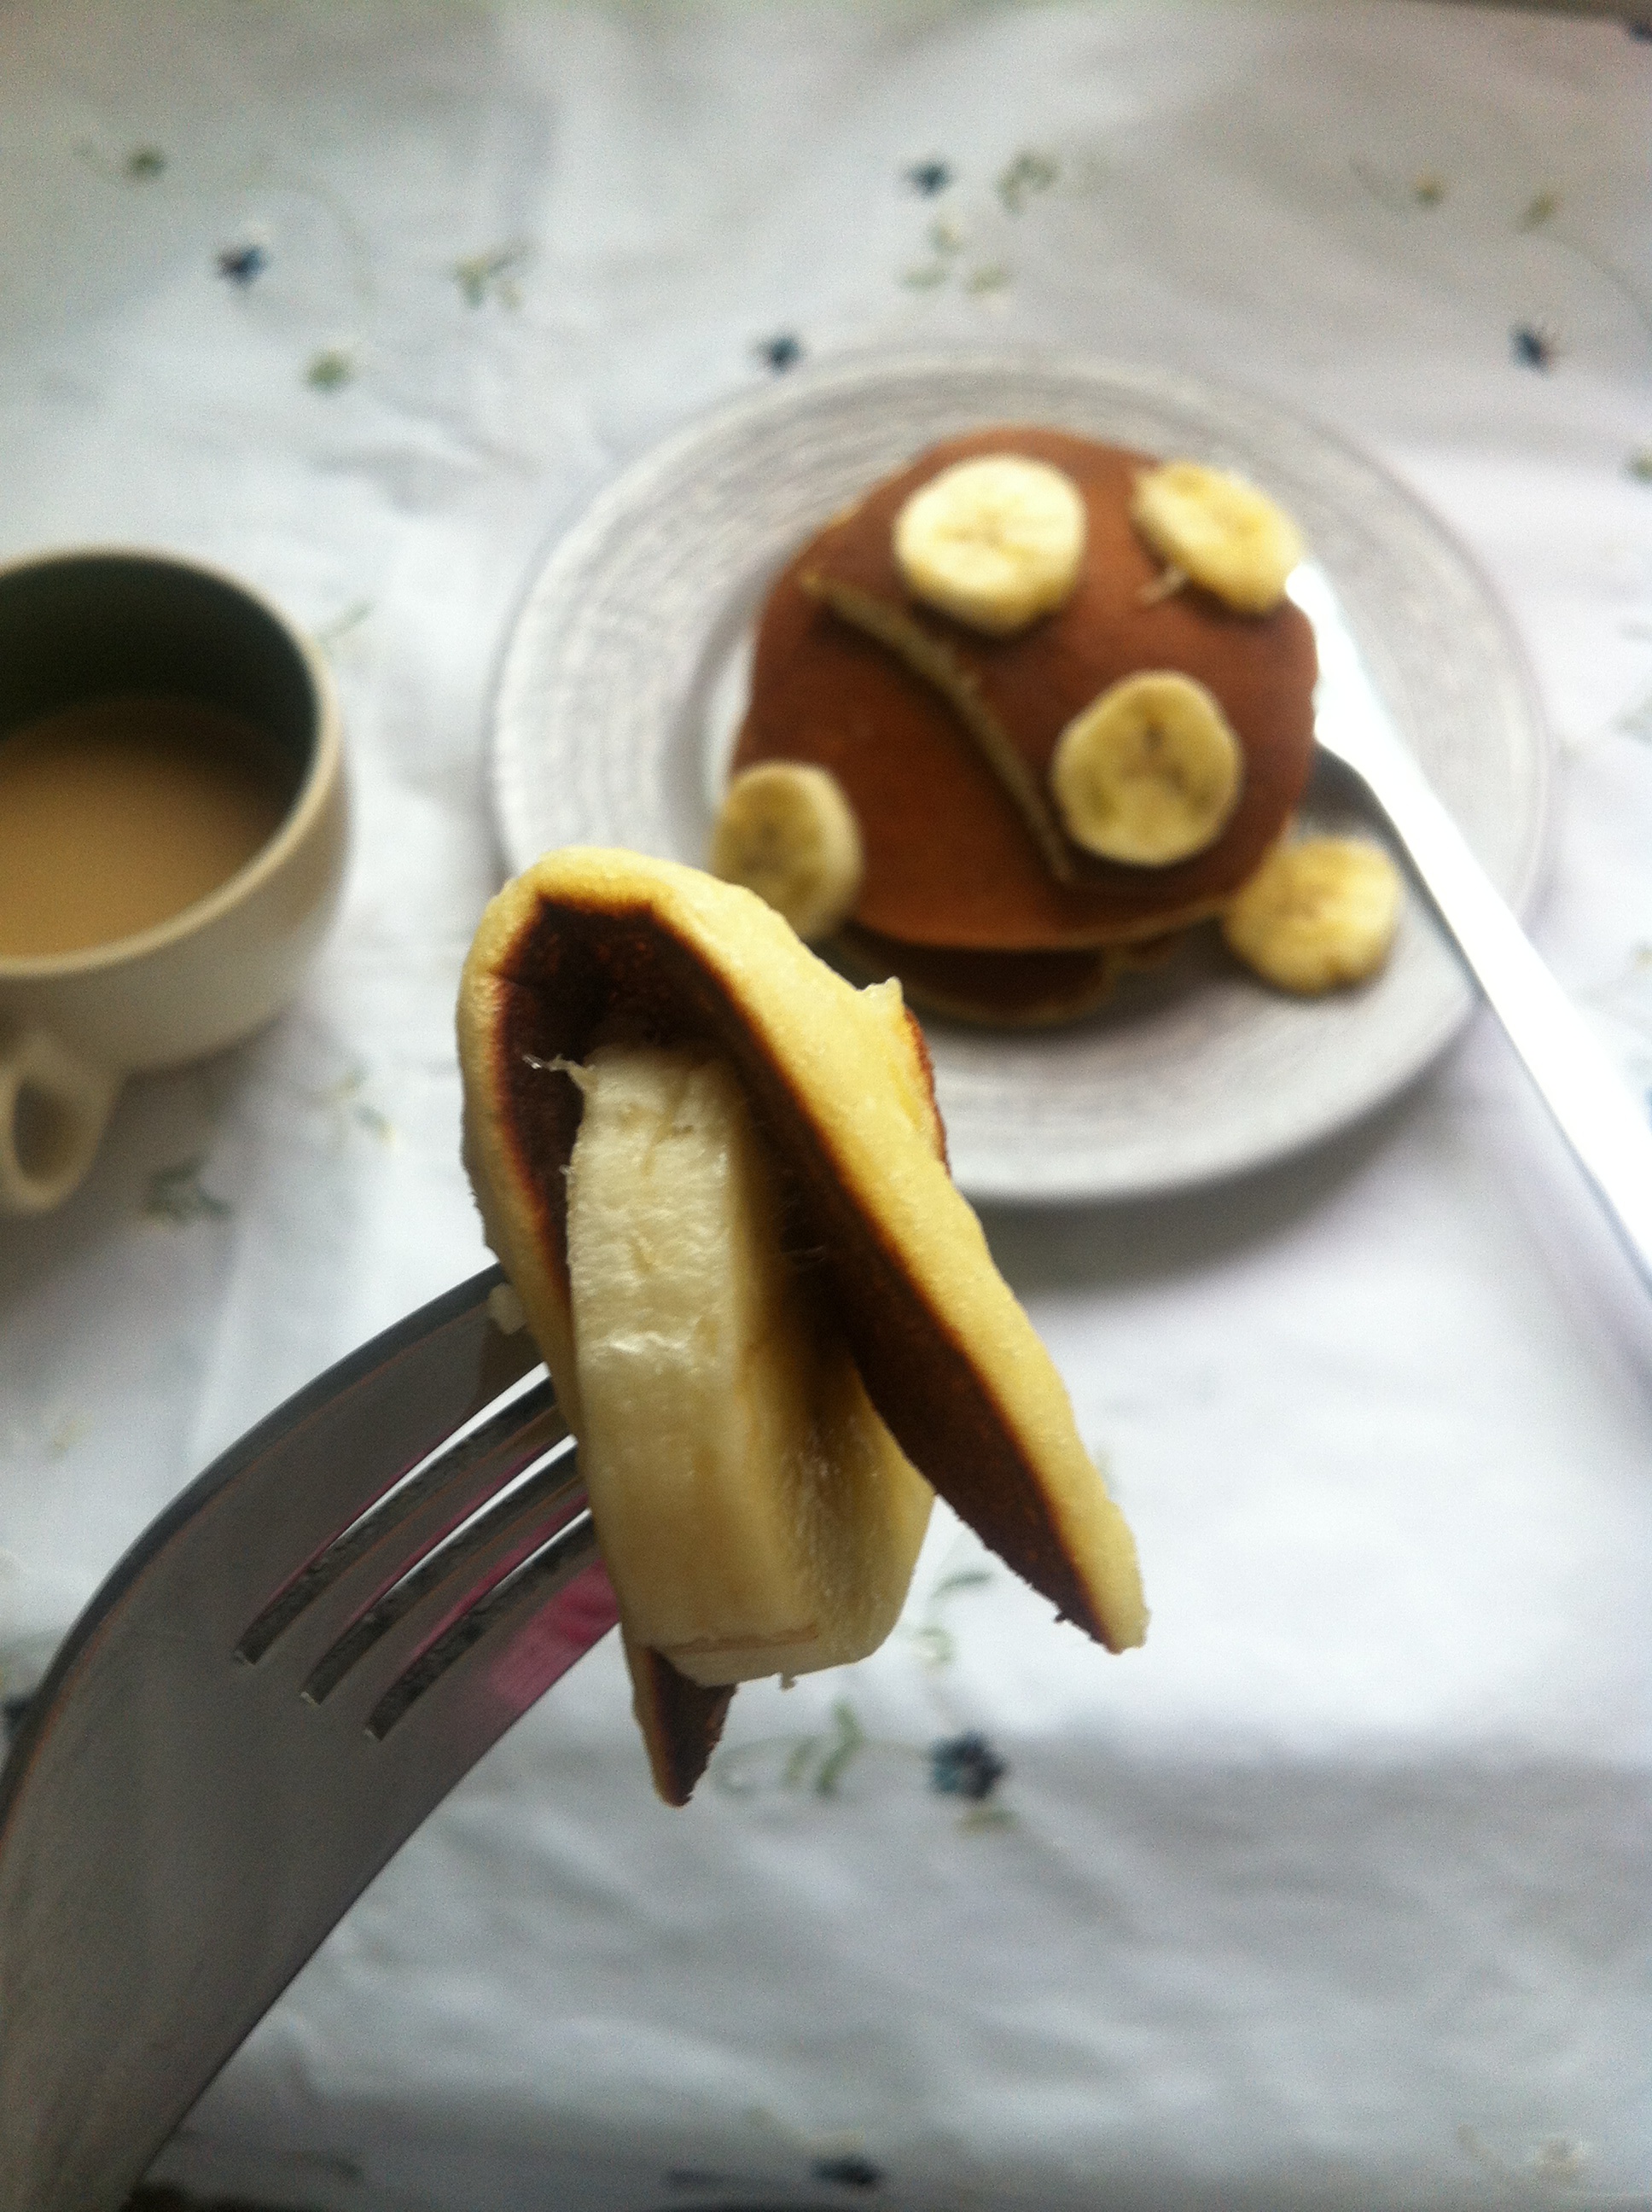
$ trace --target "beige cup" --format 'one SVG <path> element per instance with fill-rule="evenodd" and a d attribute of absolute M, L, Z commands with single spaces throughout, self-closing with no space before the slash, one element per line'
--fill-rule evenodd
<path fill-rule="evenodd" d="M 252 859 L 215 890 L 152 928 L 106 944 L 47 957 L 0 956 L 0 1213 L 40 1214 L 65 1199 L 86 1174 L 125 1077 L 189 1063 L 245 1038 L 269 1021 L 293 994 L 333 915 L 342 882 L 349 840 L 338 705 L 322 658 L 271 606 L 228 576 L 156 555 L 98 550 L 33 560 L 0 569 L 0 732 L 91 699 L 122 694 L 179 694 L 227 710 L 253 724 L 295 766 L 298 787 L 280 826 Z"/>

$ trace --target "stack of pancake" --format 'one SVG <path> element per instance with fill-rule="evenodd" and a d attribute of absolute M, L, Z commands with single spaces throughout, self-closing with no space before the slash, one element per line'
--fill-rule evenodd
<path fill-rule="evenodd" d="M 1011 1026 L 1071 1020 L 1097 1006 L 1122 968 L 1151 959 L 1185 926 L 1224 911 L 1282 835 L 1314 760 L 1315 642 L 1308 621 L 1287 599 L 1262 614 L 1237 611 L 1206 589 L 1166 574 L 1131 519 L 1132 500 L 1151 458 L 1046 428 L 994 428 L 938 445 L 831 521 L 790 562 L 767 599 L 757 640 L 749 709 L 732 764 L 734 774 L 769 760 L 814 764 L 835 777 L 854 812 L 864 849 L 864 872 L 851 916 L 825 949 L 857 976 L 898 976 L 911 1002 L 955 1017 Z M 1180 671 L 1213 694 L 1243 751 L 1238 800 L 1214 842 L 1170 865 L 1138 866 L 1096 857 L 1072 840 L 1042 799 L 1058 738 L 1073 719 L 1123 678 L 1145 671 Z M 1063 605 L 1012 635 L 992 636 L 913 595 L 895 556 L 894 523 L 912 495 L 943 471 L 974 456 L 1015 454 L 1060 470 L 1082 495 L 1087 530 L 1077 584 Z"/>

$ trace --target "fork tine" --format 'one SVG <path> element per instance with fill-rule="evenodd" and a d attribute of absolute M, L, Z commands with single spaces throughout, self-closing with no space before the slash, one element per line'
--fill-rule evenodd
<path fill-rule="evenodd" d="M 489 1305 L 505 1277 L 496 1267 L 483 1272 L 368 1341 L 276 1410 L 223 1455 L 160 1517 L 123 1565 L 135 1567 L 145 1546 L 161 1544 L 177 1522 L 200 1518 L 203 1534 L 226 1500 L 233 1500 L 234 1534 L 219 1556 L 234 1559 L 234 1577 L 216 1572 L 191 1594 L 203 1623 L 234 1648 L 262 1606 L 279 1595 L 373 1504 L 452 1433 L 538 1363 L 538 1349 L 525 1328 L 508 1336 L 497 1325 Z"/>
<path fill-rule="evenodd" d="M 386 1692 L 367 1721 L 368 1734 L 382 1744 L 396 1731 L 393 1748 L 415 1765 L 429 1764 L 446 1742 L 500 1734 L 618 1620 L 618 1609 L 610 1582 L 596 1553 L 594 1524 L 586 1510 L 432 1641 Z"/>
<path fill-rule="evenodd" d="M 282 1639 L 299 1636 L 310 1653 L 324 1650 L 414 1566 L 501 1489 L 568 1437 L 550 1381 L 545 1378 L 383 1495 L 314 1559 L 256 1618 L 236 1645 L 236 1656 L 255 1665 Z M 283 1650 L 283 1664 L 301 1665 Z"/>
<path fill-rule="evenodd" d="M 349 1709 L 365 1711 L 394 1678 L 446 1630 L 585 1510 L 585 1495 L 574 1454 L 568 1451 L 531 1474 L 503 1496 L 493 1495 L 446 1543 L 422 1559 L 352 1622 L 303 1680 L 301 1694 L 313 1705 L 325 1704 L 347 1688 Z"/>

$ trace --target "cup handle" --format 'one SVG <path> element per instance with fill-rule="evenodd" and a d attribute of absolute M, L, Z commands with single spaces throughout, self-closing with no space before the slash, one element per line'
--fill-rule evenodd
<path fill-rule="evenodd" d="M 61 1203 L 81 1182 L 94 1158 L 120 1085 L 117 1076 L 80 1060 L 46 1030 L 29 1028 L 0 1042 L 0 1214 L 41 1214 Z"/>

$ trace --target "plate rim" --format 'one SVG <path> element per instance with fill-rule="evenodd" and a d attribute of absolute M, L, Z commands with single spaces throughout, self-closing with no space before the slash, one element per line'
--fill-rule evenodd
<path fill-rule="evenodd" d="M 1251 426 L 1305 434 L 1374 477 L 1456 562 L 1497 631 L 1531 744 L 1532 830 L 1509 904 L 1523 920 L 1548 884 L 1556 848 L 1557 744 L 1524 642 L 1478 556 L 1401 476 L 1343 429 L 1252 386 L 1072 348 L 1021 344 L 843 349 L 786 374 L 784 381 L 733 392 L 695 410 L 610 473 L 569 520 L 553 525 L 527 567 L 501 637 L 487 690 L 484 766 L 490 818 L 507 874 L 520 872 L 546 848 L 520 832 L 519 795 L 512 787 L 506 707 L 525 658 L 534 607 L 576 582 L 617 519 L 629 514 L 648 489 L 746 423 L 783 422 L 820 399 L 887 383 L 908 389 L 936 376 L 1033 374 L 1115 391 L 1146 403 L 1175 401 L 1218 417 L 1230 414 L 1241 435 Z M 1465 973 L 1458 998 L 1385 1073 L 1380 1088 L 1355 1107 L 1336 1107 L 1321 1126 L 1236 1146 L 1234 1157 L 1110 1187 L 1084 1177 L 1026 1184 L 1010 1176 L 969 1174 L 963 1186 L 977 1202 L 1002 1206 L 1128 1205 L 1217 1187 L 1305 1154 L 1357 1129 L 1400 1099 L 1424 1076 L 1466 1029 L 1482 1003 Z M 1412 875 L 1413 895 L 1429 903 Z"/>

